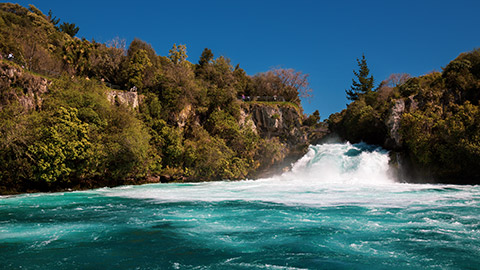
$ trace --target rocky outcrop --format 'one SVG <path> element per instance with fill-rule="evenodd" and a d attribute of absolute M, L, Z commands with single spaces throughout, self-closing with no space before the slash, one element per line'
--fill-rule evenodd
<path fill-rule="evenodd" d="M 389 132 L 389 135 L 386 140 L 385 144 L 388 148 L 393 149 L 397 149 L 401 148 L 402 144 L 402 137 L 400 133 L 400 127 L 402 116 L 405 110 L 405 102 L 402 98 L 395 101 L 394 106 L 390 110 L 389 117 L 387 118 L 386 125 Z"/>
<path fill-rule="evenodd" d="M 269 138 L 278 137 L 283 142 L 290 146 L 295 146 L 301 144 L 308 144 L 308 137 L 306 133 L 302 128 L 302 123 L 303 115 L 292 105 L 266 104 L 257 104 L 248 104 L 244 106 L 243 115 L 249 115 L 254 125 L 254 130 L 263 138 Z M 243 120 L 245 124 L 252 125 L 247 121 Z"/>
<path fill-rule="evenodd" d="M 112 104 L 116 104 L 117 103 L 125 105 L 134 109 L 138 107 L 139 105 L 139 101 L 137 92 L 133 91 L 130 91 L 116 90 L 111 89 L 107 91 L 107 98 Z"/>
<path fill-rule="evenodd" d="M 242 128 L 245 127 L 250 129 L 256 134 L 258 134 L 257 128 L 255 123 L 253 120 L 251 115 L 249 113 L 248 115 L 248 110 L 240 110 L 240 116 L 239 123 Z"/>
<path fill-rule="evenodd" d="M 179 128 L 184 128 L 186 124 L 188 119 L 194 114 L 193 109 L 191 104 L 187 104 L 178 114 L 179 115 L 175 115 L 175 119 L 174 119 L 177 124 Z"/>
<path fill-rule="evenodd" d="M 0 109 L 4 106 L 15 100 L 17 100 L 24 109 L 28 111 L 41 108 L 43 99 L 42 95 L 48 92 L 48 87 L 51 82 L 44 78 L 27 72 L 22 68 L 4 62 L 0 62 L 0 89 L 1 93 L 0 104 Z"/>
<path fill-rule="evenodd" d="M 404 113 L 409 112 L 413 112 L 419 108 L 419 104 L 413 95 L 405 99 L 398 99 L 394 100 L 393 106 L 390 108 L 388 116 L 386 120 L 385 124 L 387 128 L 388 132 L 387 138 L 383 147 L 394 150 L 398 150 L 403 147 L 402 140 L 402 136 L 400 132 L 402 118 Z"/>
<path fill-rule="evenodd" d="M 244 103 L 240 115 L 240 125 L 249 127 L 264 139 L 269 140 L 280 146 L 275 156 L 270 160 L 262 160 L 264 165 L 252 176 L 255 178 L 267 177 L 290 169 L 293 163 L 306 153 L 309 143 L 308 128 L 302 126 L 303 116 L 301 112 L 295 106 L 287 104 L 280 104 L 274 103 L 270 104 Z"/>

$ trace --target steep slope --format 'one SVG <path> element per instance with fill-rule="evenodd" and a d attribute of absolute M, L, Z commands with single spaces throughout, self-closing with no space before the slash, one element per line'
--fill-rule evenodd
<path fill-rule="evenodd" d="M 281 171 L 306 151 L 309 141 L 320 138 L 325 132 L 319 122 L 319 116 L 307 118 L 302 112 L 300 97 L 309 93 L 307 75 L 290 69 L 278 69 L 250 76 L 238 65 L 234 67 L 228 58 L 221 56 L 216 58 L 207 47 L 197 63 L 188 62 L 185 45 L 173 45 L 167 56 L 158 56 L 150 44 L 135 38 L 128 47 L 119 39 L 104 44 L 77 38 L 74 34 L 56 26 L 56 19 L 45 15 L 33 6 L 26 8 L 15 4 L 0 3 L 0 94 L 0 193 L 46 191 L 162 181 L 206 181 L 226 179 L 234 180 L 263 176 L 273 171 Z"/>

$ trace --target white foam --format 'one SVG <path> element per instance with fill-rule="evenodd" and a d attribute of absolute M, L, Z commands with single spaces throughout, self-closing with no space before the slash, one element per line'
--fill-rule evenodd
<path fill-rule="evenodd" d="M 439 189 L 449 186 L 429 185 L 415 185 L 396 183 L 389 174 L 389 160 L 387 151 L 364 144 L 328 144 L 311 146 L 307 154 L 293 165 L 293 169 L 289 172 L 268 179 L 235 181 L 228 181 L 182 184 L 156 184 L 96 190 L 106 196 L 118 196 L 131 198 L 150 199 L 160 202 L 201 201 L 209 201 L 213 202 L 241 200 L 246 201 L 258 201 L 296 205 L 334 206 L 346 205 L 393 206 L 403 207 L 407 205 L 429 203 L 442 203 L 443 198 L 428 193 L 429 189 Z M 449 196 L 460 196 L 463 200 L 472 196 L 466 192 L 460 192 Z"/>

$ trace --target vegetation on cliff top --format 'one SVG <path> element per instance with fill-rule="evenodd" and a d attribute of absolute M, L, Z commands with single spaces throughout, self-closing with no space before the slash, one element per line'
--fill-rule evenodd
<path fill-rule="evenodd" d="M 79 30 L 74 24 L 64 23 L 57 27 L 60 21 L 49 12 L 48 17 L 32 5 L 29 9 L 15 4 L 1 3 L 0 8 L 0 54 L 4 59 L 0 61 L 2 75 L 0 79 L 0 192 L 21 192 L 31 190 L 51 190 L 123 184 L 154 176 L 166 181 L 177 180 L 241 179 L 250 176 L 259 169 L 279 160 L 287 142 L 281 138 L 262 136 L 247 123 L 249 116 L 242 115 L 242 96 L 282 96 L 286 101 L 275 105 L 295 108 L 299 118 L 303 118 L 299 97 L 307 97 L 311 91 L 308 86 L 307 75 L 290 69 L 277 69 L 249 77 L 239 65 L 233 67 L 229 59 L 223 56 L 215 58 L 211 50 L 205 49 L 197 64 L 189 63 L 186 46 L 174 44 L 167 57 L 158 55 L 148 43 L 135 38 L 127 48 L 124 41 L 117 39 L 105 44 L 74 37 Z M 112 89 L 136 89 L 141 96 L 139 109 L 132 109 L 117 101 L 113 104 L 107 100 L 105 93 Z M 319 123 L 318 115 L 306 121 L 312 128 Z M 40 80 L 49 86 L 43 92 L 38 90 Z M 6 60 L 8 54 L 13 54 L 13 59 Z"/>
<path fill-rule="evenodd" d="M 404 155 L 404 161 L 409 164 L 409 169 L 412 177 L 419 178 L 432 178 L 437 181 L 453 183 L 480 183 L 480 114 L 480 50 L 476 49 L 470 52 L 461 54 L 444 68 L 442 72 L 434 72 L 419 77 L 411 78 L 404 74 L 394 74 L 380 84 L 378 88 L 374 91 L 359 94 L 357 99 L 350 103 L 346 109 L 339 113 L 331 115 L 328 120 L 331 130 L 337 133 L 343 138 L 352 142 L 364 141 L 398 151 Z M 392 116 L 396 113 L 401 116 L 396 120 Z"/>

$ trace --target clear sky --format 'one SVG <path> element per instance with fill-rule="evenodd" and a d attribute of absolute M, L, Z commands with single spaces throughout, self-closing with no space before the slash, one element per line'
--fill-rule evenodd
<path fill-rule="evenodd" d="M 203 49 L 209 47 L 217 57 L 223 55 L 231 59 L 233 65 L 239 64 L 250 75 L 276 67 L 291 68 L 310 74 L 309 80 L 314 96 L 310 101 L 301 101 L 306 113 L 311 113 L 318 108 L 322 119 L 345 108 L 346 103 L 345 90 L 352 84 L 353 72 L 357 67 L 355 59 L 365 54 L 369 67 L 377 85 L 391 73 L 407 73 L 418 76 L 443 67 L 461 53 L 480 47 L 480 0 L 378 1 L 333 1 L 284 0 L 266 1 L 257 0 L 227 1 L 194 0 L 164 1 L 131 1 L 117 0 L 77 1 L 53 0 L 33 1 L 15 1 L 23 6 L 34 5 L 46 14 L 50 8 L 55 15 L 63 21 L 74 23 L 81 28 L 77 37 L 93 38 L 98 42 L 106 42 L 116 37 L 124 38 L 128 44 L 136 37 L 150 43 L 159 55 L 166 55 L 174 43 L 187 45 L 189 61 L 196 63 Z"/>

